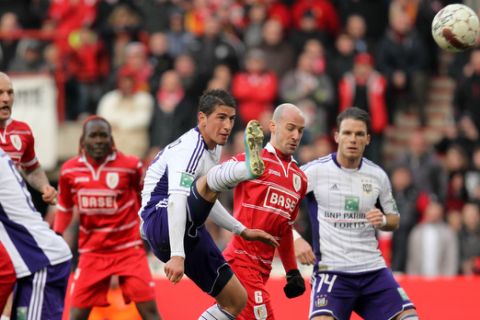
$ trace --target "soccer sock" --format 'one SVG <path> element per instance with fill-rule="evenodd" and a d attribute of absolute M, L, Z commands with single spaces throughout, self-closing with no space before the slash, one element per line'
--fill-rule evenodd
<path fill-rule="evenodd" d="M 215 166 L 210 169 L 207 174 L 207 183 L 210 189 L 214 191 L 219 192 L 225 191 L 231 189 L 241 182 L 250 179 L 250 174 L 247 167 L 245 162 L 229 161 L 219 165 Z"/>
<path fill-rule="evenodd" d="M 232 320 L 236 318 L 231 314 L 221 308 L 218 304 L 214 304 L 209 308 L 202 313 L 198 320 Z"/>

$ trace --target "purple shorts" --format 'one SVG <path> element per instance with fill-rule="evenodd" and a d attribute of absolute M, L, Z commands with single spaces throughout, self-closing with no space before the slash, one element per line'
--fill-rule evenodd
<path fill-rule="evenodd" d="M 404 310 L 415 308 L 413 304 L 394 278 L 391 272 L 386 268 L 378 270 L 369 272 L 351 274 L 336 272 L 317 272 L 312 275 L 312 287 L 309 317 L 311 319 L 316 316 L 323 315 L 328 315 L 332 316 L 337 320 L 349 320 L 353 310 L 365 319 L 374 320 L 382 320 L 391 319 Z"/>
<path fill-rule="evenodd" d="M 61 320 L 64 308 L 64 302 L 70 270 L 70 260 L 56 265 L 43 268 L 31 275 L 17 280 L 17 285 L 15 289 L 11 320 L 38 319 Z"/>
<path fill-rule="evenodd" d="M 184 239 L 185 261 L 185 274 L 200 288 L 205 292 L 214 297 L 218 295 L 233 275 L 233 271 L 227 263 L 217 246 L 203 224 L 209 213 L 213 205 L 200 197 L 192 196 L 193 192 L 188 198 L 187 203 L 187 207 L 188 217 Z M 143 235 L 157 258 L 166 263 L 170 258 L 170 250 L 167 208 L 160 207 L 158 208 L 151 208 L 142 212 L 143 225 L 142 227 Z"/>

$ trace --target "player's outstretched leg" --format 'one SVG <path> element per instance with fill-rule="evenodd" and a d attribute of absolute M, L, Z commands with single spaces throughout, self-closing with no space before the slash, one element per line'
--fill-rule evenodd
<path fill-rule="evenodd" d="M 207 174 L 207 183 L 209 188 L 216 192 L 221 192 L 233 188 L 239 183 L 246 180 L 257 178 L 263 174 L 265 166 L 261 155 L 263 146 L 263 133 L 259 121 L 253 120 L 247 124 L 244 135 L 244 143 L 246 156 L 246 160 L 241 162 L 233 161 L 226 162 L 211 168 Z"/>
<path fill-rule="evenodd" d="M 251 120 L 247 125 L 245 131 L 244 138 L 244 142 L 246 157 L 246 161 L 251 177 L 254 178 L 260 177 L 263 174 L 265 167 L 261 154 L 263 146 L 263 141 L 264 137 L 262 129 L 260 123 L 256 120 Z"/>

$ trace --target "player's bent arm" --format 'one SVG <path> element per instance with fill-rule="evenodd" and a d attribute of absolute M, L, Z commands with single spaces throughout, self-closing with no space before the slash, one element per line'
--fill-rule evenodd
<path fill-rule="evenodd" d="M 184 245 L 183 241 L 184 239 L 187 217 L 186 207 L 187 203 L 187 196 L 183 194 L 173 193 L 169 195 L 168 204 L 168 219 L 169 237 L 171 253 L 171 257 L 173 256 L 177 256 L 185 258 Z"/>
<path fill-rule="evenodd" d="M 225 229 L 238 235 L 240 235 L 246 227 L 242 223 L 236 219 L 225 209 L 221 203 L 217 200 L 214 205 L 209 215 L 214 222 L 219 226 Z"/>
<path fill-rule="evenodd" d="M 384 213 L 377 208 L 373 208 L 366 213 L 366 218 L 373 227 L 380 230 L 385 231 L 393 231 L 397 229 L 399 225 L 400 217 L 398 214 Z"/>
<path fill-rule="evenodd" d="M 31 171 L 24 171 L 24 177 L 28 184 L 32 186 L 36 190 L 42 193 L 42 198 L 46 203 L 55 204 L 56 197 L 58 192 L 51 186 L 45 173 L 43 169 L 39 166 Z"/>
<path fill-rule="evenodd" d="M 57 209 L 55 214 L 55 218 L 54 222 L 53 229 L 56 233 L 62 235 L 70 224 L 73 216 L 72 211 L 65 211 Z"/>
<path fill-rule="evenodd" d="M 301 264 L 306 265 L 313 265 L 315 262 L 315 255 L 311 246 L 294 228 L 292 228 L 294 244 L 295 254 L 296 258 L 300 261 Z"/>

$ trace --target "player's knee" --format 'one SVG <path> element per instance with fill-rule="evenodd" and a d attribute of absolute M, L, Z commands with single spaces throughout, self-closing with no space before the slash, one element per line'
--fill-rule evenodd
<path fill-rule="evenodd" d="M 398 320 L 419 320 L 419 318 L 417 314 L 414 310 L 407 310 L 409 311 L 405 311 L 398 315 L 395 319 Z"/>

